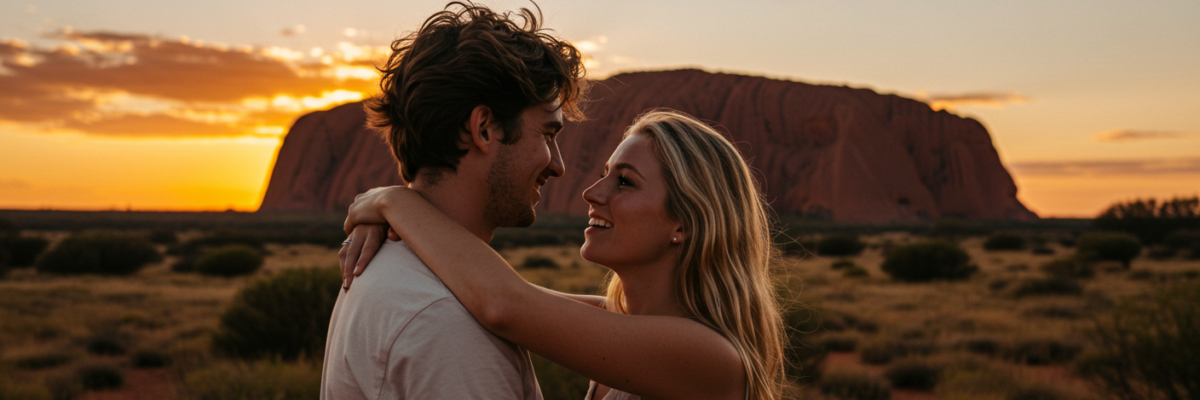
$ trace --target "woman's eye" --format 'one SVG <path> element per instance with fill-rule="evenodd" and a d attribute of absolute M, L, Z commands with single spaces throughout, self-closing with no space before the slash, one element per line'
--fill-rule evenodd
<path fill-rule="evenodd" d="M 633 186 L 631 181 L 628 179 L 624 177 L 618 177 L 618 181 L 619 185 L 626 186 Z"/>

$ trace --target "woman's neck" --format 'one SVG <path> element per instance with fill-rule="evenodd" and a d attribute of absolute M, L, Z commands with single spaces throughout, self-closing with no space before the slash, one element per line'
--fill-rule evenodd
<path fill-rule="evenodd" d="M 631 315 L 657 315 L 686 317 L 688 314 L 675 297 L 675 282 L 674 278 L 675 260 L 668 262 L 659 262 L 652 265 L 626 266 L 614 269 L 622 283 L 627 309 Z"/>

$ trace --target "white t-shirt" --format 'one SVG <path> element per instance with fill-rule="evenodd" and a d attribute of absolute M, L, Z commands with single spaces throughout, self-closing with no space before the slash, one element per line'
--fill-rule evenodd
<path fill-rule="evenodd" d="M 383 399 L 508 399 L 541 400 L 542 396 L 527 351 L 490 333 L 477 322 L 454 296 L 404 242 L 386 241 L 362 275 L 356 278 L 350 291 L 341 291 L 331 318 L 325 353 L 320 398 L 326 400 Z"/>

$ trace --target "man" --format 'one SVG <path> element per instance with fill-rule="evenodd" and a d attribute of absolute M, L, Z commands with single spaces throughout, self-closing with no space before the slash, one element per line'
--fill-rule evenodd
<path fill-rule="evenodd" d="M 500 226 L 530 226 L 536 217 L 533 208 L 540 198 L 539 189 L 549 179 L 565 172 L 555 137 L 563 127 L 563 117 L 582 118 L 579 104 L 586 91 L 581 55 L 569 44 L 551 36 L 539 27 L 538 15 L 522 8 L 518 25 L 510 13 L 496 14 L 484 6 L 455 2 L 428 19 L 418 31 L 392 44 L 394 52 L 383 70 L 382 93 L 366 102 L 371 124 L 381 130 L 399 164 L 403 179 L 437 208 L 486 242 Z M 484 330 L 404 242 L 384 242 L 369 264 L 343 259 L 363 274 L 350 291 L 353 276 L 348 274 L 330 321 L 322 378 L 321 399 L 541 399 L 527 352 Z M 359 227 L 347 241 L 371 255 L 382 240 L 382 227 Z"/>

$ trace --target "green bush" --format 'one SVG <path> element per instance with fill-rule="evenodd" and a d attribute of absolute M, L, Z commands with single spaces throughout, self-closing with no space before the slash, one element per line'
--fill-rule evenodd
<path fill-rule="evenodd" d="M 194 267 L 195 271 L 205 275 L 225 276 L 227 277 L 251 274 L 259 269 L 264 261 L 263 255 L 255 248 L 242 244 L 233 244 L 220 247 L 210 251 L 196 261 Z"/>
<path fill-rule="evenodd" d="M 74 355 L 69 352 L 60 350 L 43 353 L 30 355 L 19 358 L 15 360 L 15 366 L 20 369 L 36 370 L 52 368 L 67 364 L 74 359 Z"/>
<path fill-rule="evenodd" d="M 115 366 L 104 364 L 94 364 L 80 367 L 77 371 L 78 379 L 84 389 L 91 390 L 119 388 L 124 384 L 124 375 L 122 371 Z"/>
<path fill-rule="evenodd" d="M 241 358 L 280 357 L 285 360 L 294 360 L 300 357 L 319 358 L 323 355 L 329 320 L 341 286 L 341 272 L 336 268 L 288 269 L 269 279 L 257 281 L 242 289 L 236 296 L 233 302 L 220 317 L 220 328 L 213 338 L 214 348 L 220 353 Z"/>
<path fill-rule="evenodd" d="M 882 266 L 883 270 L 897 280 L 911 282 L 923 282 L 937 280 L 964 280 L 979 269 L 970 264 L 970 258 L 966 251 L 953 242 L 945 241 L 928 241 L 893 248 L 888 254 Z"/>
<path fill-rule="evenodd" d="M 1133 234 L 1146 243 L 1152 244 L 1161 242 L 1167 235 L 1180 230 L 1200 230 L 1200 197 L 1179 197 L 1159 202 L 1154 199 L 1139 199 L 1113 205 L 1094 220 L 1095 226 L 1100 229 L 1127 232 Z"/>
<path fill-rule="evenodd" d="M 1093 232 L 1082 235 L 1077 244 L 1079 256 L 1086 260 L 1093 260 L 1116 261 L 1121 262 L 1124 268 L 1129 269 L 1131 260 L 1135 258 L 1140 254 L 1142 245 L 1136 237 L 1127 233 L 1111 232 Z"/>
<path fill-rule="evenodd" d="M 1014 296 L 1018 297 L 1054 295 L 1060 295 L 1077 296 L 1082 294 L 1083 290 L 1082 286 L 1074 280 L 1058 278 L 1051 278 L 1047 279 L 1031 279 L 1023 280 L 1014 292 Z"/>
<path fill-rule="evenodd" d="M 1081 279 L 1092 278 L 1095 274 L 1094 269 L 1091 264 L 1075 258 L 1061 258 L 1043 264 L 1040 268 L 1041 270 L 1052 277 L 1064 279 Z"/>
<path fill-rule="evenodd" d="M 1108 393 L 1122 399 L 1149 399 L 1153 398 L 1192 399 L 1200 397 L 1200 365 L 1196 362 L 1200 356 L 1200 310 L 1200 282 L 1188 282 L 1163 289 L 1148 301 L 1127 300 L 1111 310 L 1110 314 L 1098 320 L 1090 330 L 1089 334 L 1093 348 L 1092 352 L 1082 357 L 1077 366 L 1080 373 L 1107 389 Z"/>
<path fill-rule="evenodd" d="M 855 400 L 888 400 L 891 396 L 891 388 L 881 380 L 873 377 L 864 372 L 838 371 L 831 371 L 824 376 L 818 384 L 818 388 L 823 395 L 836 399 Z"/>
<path fill-rule="evenodd" d="M 972 353 L 989 356 L 994 356 L 998 354 L 1001 348 L 1001 344 L 997 339 L 989 337 L 976 337 L 962 340 L 955 346 Z"/>
<path fill-rule="evenodd" d="M 936 385 L 942 369 L 926 361 L 922 360 L 909 359 L 897 362 L 888 367 L 884 374 L 894 388 L 912 389 L 921 390 L 932 390 Z"/>
<path fill-rule="evenodd" d="M 530 256 L 526 258 L 523 264 L 523 268 L 534 269 L 558 269 L 561 267 L 554 260 L 548 257 L 534 255 L 536 256 Z"/>
<path fill-rule="evenodd" d="M 936 345 L 931 341 L 915 339 L 908 339 L 906 340 L 893 340 L 877 341 L 864 346 L 860 352 L 861 361 L 865 364 L 876 365 L 882 365 L 890 363 L 893 359 L 909 356 L 928 355 L 937 351 Z"/>
<path fill-rule="evenodd" d="M 40 273 L 73 274 L 128 275 L 136 272 L 149 263 L 161 261 L 162 257 L 151 243 L 140 237 L 114 233 L 103 233 L 95 233 L 74 235 L 65 239 L 38 260 L 37 269 Z"/>
<path fill-rule="evenodd" d="M 983 244 L 983 249 L 991 251 L 1009 251 L 1022 250 L 1026 248 L 1026 241 L 1024 237 L 1018 235 L 1001 233 L 988 237 Z"/>
<path fill-rule="evenodd" d="M 49 243 L 47 239 L 39 237 L 19 236 L 0 236 L 0 247 L 3 247 L 9 256 L 8 264 L 15 267 L 25 267 L 32 266 L 40 254 L 45 250 Z"/>
<path fill-rule="evenodd" d="M 127 339 L 121 335 L 113 333 L 103 333 L 94 335 L 86 339 L 84 344 L 89 353 L 100 355 L 122 355 L 126 353 L 126 345 Z"/>
<path fill-rule="evenodd" d="M 310 399 L 315 400 L 320 398 L 321 371 L 320 365 L 302 362 L 298 363 L 287 363 L 262 361 L 251 363 L 220 363 L 188 373 L 182 378 L 190 398 L 197 400 L 252 399 L 292 399 L 299 400 Z"/>
<path fill-rule="evenodd" d="M 817 243 L 817 253 L 823 256 L 855 256 L 861 254 L 867 245 L 854 235 L 832 235 L 821 238 Z"/>

